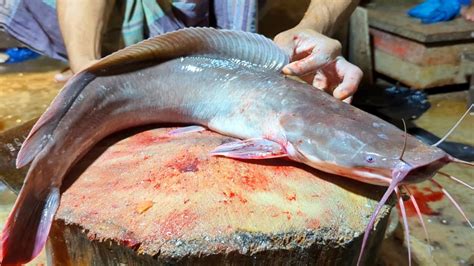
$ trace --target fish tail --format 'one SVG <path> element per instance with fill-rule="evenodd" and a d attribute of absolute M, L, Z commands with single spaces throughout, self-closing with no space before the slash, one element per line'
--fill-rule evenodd
<path fill-rule="evenodd" d="M 59 188 L 50 187 L 40 193 L 35 193 L 30 189 L 23 189 L 18 198 L 12 211 L 9 216 L 2 233 L 1 242 L 1 252 L 0 257 L 1 265 L 11 265 L 26 264 L 37 256 L 41 251 L 45 245 L 51 226 L 54 215 L 58 207 L 60 198 L 60 193 Z M 24 186 L 31 187 L 31 183 L 26 183 Z"/>

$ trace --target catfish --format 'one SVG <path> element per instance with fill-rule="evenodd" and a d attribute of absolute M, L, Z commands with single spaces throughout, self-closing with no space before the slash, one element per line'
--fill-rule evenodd
<path fill-rule="evenodd" d="M 405 185 L 431 179 L 441 167 L 455 159 L 437 147 L 427 145 L 387 122 L 341 101 L 309 85 L 284 76 L 280 71 L 289 61 L 289 56 L 268 39 L 258 34 L 208 28 L 188 28 L 158 36 L 115 52 L 75 75 L 64 87 L 32 129 L 18 154 L 16 167 L 30 166 L 25 181 L 2 233 L 2 264 L 27 263 L 37 256 L 44 246 L 60 200 L 60 188 L 64 178 L 73 165 L 98 142 L 114 132 L 147 124 L 164 123 L 178 123 L 198 125 L 241 140 L 216 147 L 212 155 L 250 159 L 285 157 L 329 173 L 371 184 L 388 187 L 366 229 L 361 250 L 361 257 L 369 233 L 380 209 L 392 193 Z"/>

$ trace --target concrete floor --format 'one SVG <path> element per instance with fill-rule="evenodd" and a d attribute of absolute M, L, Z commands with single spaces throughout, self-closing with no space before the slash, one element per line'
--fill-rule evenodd
<path fill-rule="evenodd" d="M 430 235 L 433 255 L 429 255 L 423 232 L 415 216 L 410 216 L 409 221 L 412 239 L 414 265 L 474 265 L 474 246 L 471 241 L 474 237 L 474 230 L 470 228 L 446 197 L 440 196 L 439 189 L 426 182 L 415 187 L 417 199 L 423 206 L 424 217 Z M 0 65 L 0 132 L 40 115 L 62 86 L 54 81 L 54 75 L 63 65 L 47 60 L 43 59 L 10 67 Z M 438 135 L 443 135 L 453 125 L 466 109 L 466 100 L 467 94 L 462 92 L 430 96 L 432 108 L 416 121 L 418 125 Z M 402 265 L 407 264 L 406 251 L 402 244 L 403 235 L 399 227 L 384 241 L 380 265 Z M 463 208 L 469 218 L 474 217 L 473 191 L 441 176 L 435 177 L 453 196 Z M 474 115 L 469 115 L 449 139 L 474 145 Z M 0 228 L 14 203 L 15 196 L 4 188 L 0 186 Z M 474 184 L 474 169 L 459 165 L 448 165 L 442 171 L 452 174 L 470 184 Z M 45 262 L 44 256 L 30 264 L 34 266 Z"/>

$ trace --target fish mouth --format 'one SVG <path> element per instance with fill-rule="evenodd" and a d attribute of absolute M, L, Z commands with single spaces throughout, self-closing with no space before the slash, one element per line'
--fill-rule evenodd
<path fill-rule="evenodd" d="M 440 160 L 438 161 L 423 165 L 420 165 L 416 167 L 412 167 L 412 168 L 403 179 L 404 180 L 400 183 L 402 184 L 406 184 L 419 183 L 427 180 L 435 176 L 439 169 L 440 169 L 448 163 L 441 160 Z"/>
<path fill-rule="evenodd" d="M 410 168 L 410 170 L 406 172 L 406 174 L 400 184 L 406 184 L 419 183 L 427 180 L 431 178 L 444 166 L 449 163 L 449 157 L 445 156 L 431 162 L 422 164 L 418 163 L 416 166 L 406 163 Z"/>
<path fill-rule="evenodd" d="M 400 185 L 418 183 L 425 181 L 431 178 L 443 167 L 450 162 L 449 155 L 445 155 L 433 161 L 423 163 L 417 162 L 417 164 L 412 164 L 402 160 L 399 161 L 391 171 L 390 168 L 379 168 L 357 167 L 349 168 L 336 165 L 332 165 L 332 170 L 326 163 L 325 167 L 327 169 L 331 169 L 331 173 L 342 175 L 358 181 L 380 186 L 388 186 L 395 180 Z"/>

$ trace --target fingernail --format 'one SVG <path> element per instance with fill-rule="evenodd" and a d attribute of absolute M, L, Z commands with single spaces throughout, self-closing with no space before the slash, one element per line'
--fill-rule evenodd
<path fill-rule="evenodd" d="M 290 67 L 286 66 L 282 69 L 282 72 L 287 75 L 293 75 L 294 73 L 292 69 Z"/>

